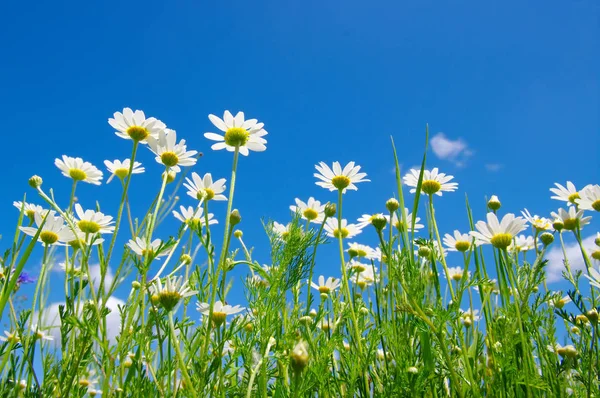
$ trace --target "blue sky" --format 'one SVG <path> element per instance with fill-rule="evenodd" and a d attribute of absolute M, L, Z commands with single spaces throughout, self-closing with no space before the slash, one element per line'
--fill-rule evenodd
<path fill-rule="evenodd" d="M 40 174 L 63 202 L 68 200 L 70 184 L 52 164 L 62 154 L 82 157 L 101 168 L 103 160 L 129 157 L 129 144 L 115 136 L 106 120 L 127 105 L 161 119 L 204 156 L 193 170 L 229 179 L 231 153 L 211 151 L 203 132 L 214 130 L 206 115 L 239 110 L 266 123 L 268 151 L 241 159 L 235 206 L 240 209 L 247 243 L 265 253 L 266 238 L 260 235 L 261 217 L 287 222 L 294 197 L 335 201 L 335 195 L 315 186 L 313 174 L 317 161 L 357 161 L 373 181 L 346 195 L 345 214 L 352 220 L 363 214 L 382 211 L 384 202 L 395 192 L 390 135 L 395 139 L 403 168 L 419 164 L 422 155 L 426 122 L 432 135 L 444 133 L 428 164 L 456 176 L 460 189 L 436 202 L 441 232 L 467 229 L 463 198 L 468 194 L 478 220 L 485 217 L 485 195 L 499 194 L 506 211 L 518 212 L 523 208 L 545 216 L 560 205 L 549 198 L 551 184 L 571 180 L 578 186 L 600 182 L 598 154 L 600 123 L 600 37 L 598 1 L 589 1 L 421 2 L 306 1 L 302 2 L 159 2 L 11 2 L 1 5 L 0 107 L 3 121 L 3 194 L 0 198 L 1 246 L 8 249 L 18 214 L 11 203 L 22 198 L 31 174 Z M 132 199 L 143 212 L 158 188 L 161 169 L 146 150 L 140 157 L 148 172 L 134 181 Z M 84 207 L 92 207 L 97 199 L 107 214 L 115 214 L 120 190 L 115 181 L 110 186 L 80 186 L 77 196 Z M 339 270 L 320 261 L 318 273 L 337 275 Z M 356 240 L 374 244 L 375 234 L 368 230 Z M 225 204 L 212 208 L 222 221 Z M 164 238 L 175 232 L 175 224 L 162 231 Z M 37 264 L 28 269 L 35 275 Z"/>

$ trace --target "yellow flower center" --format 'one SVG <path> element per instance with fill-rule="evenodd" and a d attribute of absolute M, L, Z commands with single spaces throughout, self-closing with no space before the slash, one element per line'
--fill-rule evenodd
<path fill-rule="evenodd" d="M 341 228 L 341 230 L 340 229 L 335 229 L 333 232 L 333 234 L 335 238 L 339 238 L 341 234 L 341 238 L 345 238 L 349 235 L 349 231 L 345 228 Z M 341 233 L 339 232 L 341 231 Z"/>
<path fill-rule="evenodd" d="M 168 312 L 172 310 L 178 303 L 181 298 L 181 294 L 176 291 L 172 292 L 168 291 L 164 291 L 159 293 L 159 302 L 163 307 Z"/>
<path fill-rule="evenodd" d="M 250 135 L 247 130 L 240 127 L 233 127 L 228 129 L 225 133 L 224 138 L 225 144 L 236 147 L 244 146 L 248 140 Z"/>
<path fill-rule="evenodd" d="M 215 325 L 218 326 L 219 326 L 225 322 L 227 314 L 224 312 L 216 312 L 216 311 L 212 313 L 212 319 Z"/>
<path fill-rule="evenodd" d="M 461 280 L 463 275 L 462 272 L 460 273 L 455 273 L 450 277 L 454 280 L 457 281 Z"/>
<path fill-rule="evenodd" d="M 80 381 L 79 379 L 79 385 L 83 387 L 87 387 L 91 384 L 89 380 L 85 379 L 81 379 Z"/>
<path fill-rule="evenodd" d="M 576 192 L 568 196 L 568 199 L 570 203 L 576 204 L 575 200 L 578 199 L 580 199 L 580 196 L 578 192 Z"/>
<path fill-rule="evenodd" d="M 99 224 L 95 222 L 86 220 L 81 220 L 78 222 L 78 226 L 82 232 L 87 233 L 94 234 L 98 232 L 99 232 L 100 228 L 101 228 Z"/>
<path fill-rule="evenodd" d="M 600 250 L 595 250 L 597 251 L 592 252 L 591 257 L 596 260 L 600 261 Z"/>
<path fill-rule="evenodd" d="M 141 252 L 143 257 L 151 257 L 154 253 L 154 252 L 152 248 L 148 249 L 142 249 L 142 251 Z"/>
<path fill-rule="evenodd" d="M 168 151 L 161 154 L 161 160 L 164 165 L 168 167 L 173 167 L 177 165 L 179 161 L 179 159 L 177 155 L 173 152 Z"/>
<path fill-rule="evenodd" d="M 322 294 L 329 294 L 330 292 L 330 288 L 327 286 L 320 286 L 318 289 L 318 291 Z"/>
<path fill-rule="evenodd" d="M 145 127 L 137 126 L 132 126 L 127 129 L 127 133 L 133 141 L 141 141 L 147 138 L 149 134 L 149 132 Z"/>
<path fill-rule="evenodd" d="M 201 225 L 202 221 L 198 218 L 193 218 L 189 220 L 188 219 L 188 224 L 191 229 L 194 230 L 198 230 Z"/>
<path fill-rule="evenodd" d="M 358 257 L 366 257 L 367 253 L 366 251 L 362 249 L 358 249 L 357 252 Z"/>
<path fill-rule="evenodd" d="M 347 188 L 350 185 L 351 181 L 348 177 L 343 175 L 339 175 L 332 178 L 331 182 L 334 187 L 340 190 Z"/>
<path fill-rule="evenodd" d="M 495 247 L 500 249 L 504 249 L 508 247 L 511 243 L 513 238 L 511 234 L 505 233 L 498 233 L 500 234 L 495 234 L 491 239 L 491 244 Z"/>
<path fill-rule="evenodd" d="M 25 215 L 29 218 L 33 219 L 35 216 L 35 211 L 33 210 L 27 210 L 26 212 L 25 210 Z"/>
<path fill-rule="evenodd" d="M 361 273 L 365 271 L 366 269 L 366 267 L 359 263 L 357 263 L 352 266 L 352 267 L 357 273 Z"/>
<path fill-rule="evenodd" d="M 310 221 L 318 218 L 318 212 L 311 208 L 308 208 L 304 210 L 303 215 L 306 219 Z"/>
<path fill-rule="evenodd" d="M 399 220 L 395 224 L 396 229 L 400 232 L 404 232 L 405 228 L 405 226 L 403 222 Z"/>
<path fill-rule="evenodd" d="M 117 168 L 114 172 L 114 173 L 118 178 L 122 179 L 126 177 L 129 173 L 129 169 L 125 168 Z"/>
<path fill-rule="evenodd" d="M 78 181 L 82 181 L 86 179 L 87 177 L 87 175 L 83 170 L 74 168 L 69 170 L 69 175 L 73 180 Z"/>
<path fill-rule="evenodd" d="M 598 200 L 594 201 L 591 205 L 591 207 L 595 210 L 600 212 L 600 200 Z"/>
<path fill-rule="evenodd" d="M 573 231 L 577 229 L 579 225 L 579 219 L 577 218 L 569 218 L 563 220 L 564 228 L 564 229 Z"/>
<path fill-rule="evenodd" d="M 456 250 L 457 250 L 461 252 L 465 252 L 469 250 L 470 246 L 470 242 L 466 241 L 456 241 L 455 246 Z"/>
<path fill-rule="evenodd" d="M 57 242 L 59 238 L 59 237 L 55 232 L 49 231 L 44 231 L 40 233 L 39 237 L 41 241 L 47 245 L 51 245 Z"/>
<path fill-rule="evenodd" d="M 327 322 L 323 322 L 321 325 L 321 329 L 324 331 L 329 331 L 330 329 L 331 328 L 329 323 Z"/>
<path fill-rule="evenodd" d="M 214 198 L 215 194 L 215 192 L 210 188 L 204 188 L 197 193 L 197 199 L 200 200 L 205 199 L 203 200 L 208 201 Z"/>
<path fill-rule="evenodd" d="M 423 192 L 429 195 L 431 195 L 436 193 L 441 189 L 441 185 L 438 181 L 432 180 L 423 180 L 422 183 L 421 188 Z"/>

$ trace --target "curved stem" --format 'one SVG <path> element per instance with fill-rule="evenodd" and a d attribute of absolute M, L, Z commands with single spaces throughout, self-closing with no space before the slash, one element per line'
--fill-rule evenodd
<path fill-rule="evenodd" d="M 190 390 L 193 397 L 199 396 L 193 386 L 192 382 L 189 375 L 187 371 L 187 367 L 181 353 L 179 343 L 175 333 L 175 329 L 173 320 L 173 316 L 171 311 L 169 311 L 168 316 L 169 325 L 170 331 L 173 341 L 173 345 L 179 364 L 180 369 L 183 377 L 186 383 L 186 388 Z"/>

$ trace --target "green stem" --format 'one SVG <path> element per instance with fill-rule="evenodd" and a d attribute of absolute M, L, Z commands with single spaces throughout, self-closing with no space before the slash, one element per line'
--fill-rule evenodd
<path fill-rule="evenodd" d="M 173 342 L 173 346 L 178 360 L 180 369 L 183 377 L 186 383 L 186 388 L 190 390 L 193 397 L 199 396 L 193 386 L 192 382 L 189 375 L 187 371 L 187 367 L 184 360 L 180 350 L 179 342 L 176 336 L 174 324 L 173 319 L 172 311 L 169 311 L 168 316 L 169 326 L 172 337 Z"/>

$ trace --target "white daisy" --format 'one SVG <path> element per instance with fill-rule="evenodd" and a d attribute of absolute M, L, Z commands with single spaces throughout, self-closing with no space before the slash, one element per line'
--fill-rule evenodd
<path fill-rule="evenodd" d="M 62 159 L 55 159 L 55 164 L 61 171 L 63 175 L 76 181 L 81 181 L 100 186 L 103 175 L 104 174 L 89 162 L 85 162 L 79 157 L 75 158 L 64 155 L 63 154 Z"/>
<path fill-rule="evenodd" d="M 115 160 L 112 162 L 108 160 L 105 160 L 104 163 L 111 175 L 107 180 L 107 184 L 110 183 L 115 176 L 122 180 L 129 175 L 129 170 L 131 163 L 130 159 L 126 159 L 122 162 L 119 160 Z M 145 172 L 145 169 L 140 162 L 135 162 L 132 170 L 132 174 L 140 174 Z"/>
<path fill-rule="evenodd" d="M 5 336 L 0 336 L 0 341 L 8 342 L 10 345 L 10 343 L 15 344 L 19 343 L 21 340 L 17 333 L 18 332 L 10 332 L 5 330 L 4 332 Z"/>
<path fill-rule="evenodd" d="M 468 324 L 469 320 L 471 325 L 472 323 L 480 320 L 479 311 L 480 310 L 474 309 L 476 310 L 469 309 L 465 311 L 461 309 L 460 308 L 461 318 L 461 319 L 464 324 Z"/>
<path fill-rule="evenodd" d="M 33 324 L 31 327 L 32 332 L 33 332 L 36 339 L 49 341 L 53 341 L 54 339 L 55 338 L 41 330 L 40 329 L 37 324 Z"/>
<path fill-rule="evenodd" d="M 180 166 L 186 167 L 195 165 L 197 161 L 196 156 L 198 152 L 194 150 L 190 151 L 187 150 L 186 141 L 183 139 L 177 144 L 177 136 L 175 130 L 165 129 L 164 131 L 160 131 L 157 138 L 151 137 L 147 139 L 149 148 L 156 156 L 155 160 L 159 163 L 176 172 L 180 172 L 181 170 Z"/>
<path fill-rule="evenodd" d="M 469 250 L 471 246 L 472 238 L 469 234 L 462 234 L 457 230 L 453 231 L 453 236 L 449 234 L 445 234 L 443 241 L 449 251 L 456 251 L 465 252 Z"/>
<path fill-rule="evenodd" d="M 535 215 L 532 216 L 527 209 L 523 209 L 525 210 L 521 212 L 523 216 L 532 226 L 536 231 L 540 232 L 550 230 L 552 229 L 552 223 L 549 219 Z"/>
<path fill-rule="evenodd" d="M 338 289 L 341 284 L 340 280 L 332 277 L 328 277 L 326 281 L 324 277 L 325 276 L 321 275 L 318 278 L 318 284 L 311 281 L 311 286 L 315 289 L 319 291 L 319 293 L 323 293 L 328 294 Z"/>
<path fill-rule="evenodd" d="M 115 228 L 112 224 L 113 217 L 107 216 L 100 212 L 96 212 L 92 210 L 83 210 L 82 206 L 78 203 L 74 205 L 76 214 L 79 219 L 76 224 L 84 234 L 92 234 L 101 233 L 99 234 L 113 233 Z"/>
<path fill-rule="evenodd" d="M 225 149 L 230 152 L 234 151 L 236 147 L 239 148 L 239 153 L 245 156 L 249 155 L 249 150 L 260 152 L 266 150 L 266 140 L 262 137 L 268 134 L 263 128 L 265 123 L 260 123 L 255 119 L 251 119 L 245 120 L 244 112 L 238 112 L 234 118 L 228 110 L 225 110 L 223 119 L 211 114 L 208 116 L 210 121 L 220 130 L 226 134 L 221 135 L 210 132 L 205 133 L 204 136 L 209 139 L 218 142 L 212 145 L 210 149 L 217 150 Z"/>
<path fill-rule="evenodd" d="M 342 193 L 345 193 L 347 189 L 353 190 L 357 190 L 355 183 L 365 182 L 369 182 L 370 180 L 363 178 L 368 175 L 365 173 L 359 173 L 361 166 L 355 166 L 355 162 L 349 162 L 343 169 L 338 161 L 333 163 L 333 169 L 323 162 L 321 162 L 317 165 L 315 167 L 319 173 L 314 173 L 314 176 L 320 180 L 316 184 L 331 191 L 342 190 Z"/>
<path fill-rule="evenodd" d="M 525 252 L 534 249 L 535 245 L 534 240 L 532 236 L 526 236 L 522 234 L 514 238 L 514 239 L 508 247 L 508 251 L 513 252 Z"/>
<path fill-rule="evenodd" d="M 218 326 L 225 322 L 227 316 L 236 314 L 241 312 L 245 310 L 245 308 L 238 305 L 234 306 L 224 304 L 220 301 L 216 301 L 213 308 L 212 315 L 212 321 Z M 209 316 L 210 312 L 210 303 L 197 303 L 197 309 L 202 315 Z"/>
<path fill-rule="evenodd" d="M 50 211 L 52 215 L 56 214 L 54 210 L 48 210 L 38 205 L 28 203 L 24 203 L 20 201 L 14 201 L 13 204 L 20 212 L 23 207 L 24 215 L 31 219 L 33 219 L 36 213 L 41 214 L 42 218 L 45 217 L 46 213 Z"/>
<path fill-rule="evenodd" d="M 361 244 L 355 242 L 351 243 L 349 241 L 348 245 L 351 246 L 346 251 L 350 253 L 351 257 L 356 257 L 369 259 L 375 259 L 376 254 L 374 249 L 369 246 Z"/>
<path fill-rule="evenodd" d="M 295 213 L 298 212 L 303 219 L 319 224 L 323 222 L 325 216 L 324 212 L 325 208 L 325 205 L 321 205 L 321 202 L 316 200 L 311 196 L 306 203 L 297 198 L 295 200 L 297 206 L 291 205 L 290 210 Z"/>
<path fill-rule="evenodd" d="M 352 259 L 346 263 L 346 269 L 352 273 L 361 273 L 370 268 L 371 268 L 371 265 L 360 262 L 360 260 L 356 259 Z"/>
<path fill-rule="evenodd" d="M 147 244 L 145 240 L 139 237 L 136 237 L 135 240 L 129 240 L 127 246 L 135 253 L 140 256 L 145 257 L 151 257 L 157 259 L 169 253 L 169 250 L 163 250 L 158 253 L 157 252 L 161 245 L 162 245 L 162 241 L 160 239 L 156 239 L 148 244 Z"/>
<path fill-rule="evenodd" d="M 583 217 L 584 211 L 582 210 L 575 210 L 575 207 L 572 206 L 565 210 L 561 208 L 556 212 L 552 212 L 551 214 L 554 218 L 562 223 L 564 227 L 564 229 L 573 231 L 579 228 L 583 228 L 583 226 L 589 223 L 591 219 L 591 216 Z"/>
<path fill-rule="evenodd" d="M 379 280 L 377 273 L 376 275 L 377 268 L 373 271 L 373 267 L 369 266 L 363 271 L 358 274 L 357 278 L 352 278 L 352 281 L 356 283 L 361 289 L 363 289 L 368 286 L 370 286 L 375 282 Z"/>
<path fill-rule="evenodd" d="M 450 182 L 454 177 L 443 173 L 439 173 L 438 168 L 434 168 L 430 171 L 428 170 L 424 170 L 421 188 L 422 193 L 429 195 L 435 194 L 442 197 L 442 192 L 452 192 L 456 190 L 459 184 L 455 182 Z M 420 170 L 411 169 L 409 173 L 403 177 L 404 182 L 407 186 L 414 187 L 409 191 L 415 194 L 420 174 Z"/>
<path fill-rule="evenodd" d="M 476 238 L 476 244 L 491 244 L 495 247 L 501 249 L 506 249 L 511 243 L 514 237 L 526 227 L 527 221 L 521 217 L 515 217 L 515 215 L 511 213 L 505 214 L 500 223 L 497 217 L 492 211 L 487 214 L 487 223 L 483 221 L 478 221 L 476 225 L 477 231 L 471 231 L 470 235 Z"/>
<path fill-rule="evenodd" d="M 448 275 L 450 279 L 456 281 L 460 281 L 463 277 L 464 273 L 464 269 L 461 267 L 449 267 L 448 270 Z M 471 274 L 467 270 L 467 277 L 470 278 Z"/>
<path fill-rule="evenodd" d="M 550 198 L 554 199 L 567 202 L 568 206 L 576 204 L 576 199 L 580 199 L 580 195 L 575 186 L 571 181 L 567 181 L 565 188 L 562 184 L 555 183 L 556 188 L 550 188 L 550 191 L 556 195 Z"/>
<path fill-rule="evenodd" d="M 591 210 L 600 211 L 600 184 L 593 185 L 589 184 L 580 193 L 581 198 L 575 200 L 580 209 L 587 210 Z"/>
<path fill-rule="evenodd" d="M 272 224 L 272 232 L 279 237 L 283 239 L 285 239 L 289 234 L 291 227 L 291 222 L 286 225 L 281 224 L 275 221 Z"/>
<path fill-rule="evenodd" d="M 589 268 L 589 275 L 584 275 L 589 281 L 590 285 L 595 287 L 600 290 L 600 272 L 593 268 Z"/>
<path fill-rule="evenodd" d="M 360 217 L 357 220 L 357 226 L 361 228 L 362 229 L 368 225 L 373 225 L 373 220 L 378 218 L 380 217 L 384 218 L 386 223 L 389 221 L 389 216 L 383 215 L 383 213 L 378 213 L 374 214 L 364 214 Z M 383 226 L 382 230 L 386 228 L 386 226 Z"/>
<path fill-rule="evenodd" d="M 41 230 L 42 230 L 37 240 L 47 245 L 63 245 L 68 242 L 72 241 L 76 239 L 75 235 L 65 223 L 62 217 L 56 217 L 52 214 L 49 214 L 46 218 L 46 220 Z M 34 217 L 37 228 L 35 227 L 19 227 L 21 231 L 30 236 L 35 236 L 44 219 L 41 214 L 35 213 Z"/>
<path fill-rule="evenodd" d="M 395 211 L 392 215 L 392 219 L 391 224 L 400 232 L 405 232 L 404 224 L 401 218 L 399 219 L 397 214 Z M 406 219 L 408 224 L 408 232 L 413 232 L 412 227 L 412 220 L 413 214 L 409 212 L 408 208 L 405 208 Z M 417 232 L 425 226 L 419 223 L 421 217 L 415 217 L 414 233 Z M 390 222 L 390 218 L 389 215 L 385 215 L 386 219 Z"/>
<path fill-rule="evenodd" d="M 156 279 L 154 284 L 150 285 L 150 292 L 152 297 L 167 311 L 171 311 L 178 305 L 181 300 L 194 295 L 198 293 L 198 291 L 191 290 L 188 284 L 188 280 L 184 281 L 182 276 L 177 277 L 173 276 L 168 276 L 165 280 L 165 285 L 163 286 L 160 278 Z"/>
<path fill-rule="evenodd" d="M 187 194 L 191 197 L 200 200 L 208 201 L 209 200 L 226 201 L 227 197 L 222 194 L 226 189 L 225 185 L 226 179 L 223 178 L 213 182 L 211 173 L 206 173 L 202 179 L 197 173 L 193 172 L 192 175 L 192 179 L 186 177 L 186 183 L 183 184 L 188 190 Z"/>
<path fill-rule="evenodd" d="M 341 235 L 342 238 L 351 238 L 361 233 L 362 229 L 355 224 L 348 224 L 346 219 L 341 219 L 341 229 L 337 219 L 330 218 L 325 222 L 324 228 L 328 236 L 332 237 L 337 238 Z"/>
<path fill-rule="evenodd" d="M 117 130 L 116 135 L 125 139 L 130 139 L 136 142 L 147 143 L 146 139 L 149 137 L 158 137 L 159 132 L 164 130 L 166 126 L 163 122 L 152 117 L 146 119 L 144 112 L 140 110 L 133 111 L 129 108 L 124 108 L 122 112 L 114 112 L 114 118 L 109 118 L 108 123 Z"/>
<path fill-rule="evenodd" d="M 189 225 L 193 228 L 197 228 L 198 225 L 203 226 L 205 225 L 205 218 L 203 214 L 203 208 L 200 206 L 195 209 L 191 206 L 188 207 L 180 206 L 180 213 L 176 211 L 172 212 L 173 216 L 180 221 Z M 214 213 L 208 213 L 208 224 L 211 225 L 219 223 L 214 217 Z"/>

